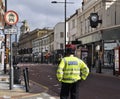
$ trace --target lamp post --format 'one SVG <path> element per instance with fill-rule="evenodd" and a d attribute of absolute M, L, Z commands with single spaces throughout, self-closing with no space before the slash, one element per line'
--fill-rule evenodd
<path fill-rule="evenodd" d="M 65 33 L 65 37 L 63 38 L 65 38 L 64 43 L 65 51 L 66 53 L 66 5 L 67 3 L 72 4 L 75 2 L 67 2 L 67 0 L 63 1 L 65 2 L 52 1 L 51 3 L 64 3 L 64 23 L 65 25 L 64 26 L 65 30 L 64 28 Z"/>

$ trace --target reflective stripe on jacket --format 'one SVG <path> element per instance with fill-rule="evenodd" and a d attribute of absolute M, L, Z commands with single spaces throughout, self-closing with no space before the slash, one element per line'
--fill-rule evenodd
<path fill-rule="evenodd" d="M 73 56 L 72 54 L 71 56 L 63 58 L 60 63 L 57 70 L 57 77 L 60 82 L 69 83 L 73 83 L 81 79 L 85 80 L 87 77 L 89 73 L 89 70 L 87 66 L 83 61 L 78 58 Z"/>

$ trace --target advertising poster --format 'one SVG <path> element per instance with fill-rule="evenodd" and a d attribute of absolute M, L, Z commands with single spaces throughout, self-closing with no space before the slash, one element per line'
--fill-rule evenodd
<path fill-rule="evenodd" d="M 117 45 L 116 43 L 105 43 L 104 46 L 104 66 L 110 67 L 113 66 L 114 62 L 114 53 L 113 49 L 118 46 Z"/>
<path fill-rule="evenodd" d="M 115 71 L 119 71 L 119 49 L 115 49 Z"/>
<path fill-rule="evenodd" d="M 86 49 L 82 49 L 81 52 L 81 58 L 86 64 L 87 62 L 88 54 L 88 50 Z"/>

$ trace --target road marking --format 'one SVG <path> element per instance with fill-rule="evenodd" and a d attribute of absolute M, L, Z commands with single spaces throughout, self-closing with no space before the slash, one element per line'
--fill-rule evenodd
<path fill-rule="evenodd" d="M 59 86 L 59 84 L 55 84 L 57 85 L 53 85 L 55 86 Z"/>
<path fill-rule="evenodd" d="M 3 96 L 3 99 L 11 99 L 11 96 Z"/>
<path fill-rule="evenodd" d="M 46 89 L 47 91 L 49 88 L 39 83 L 35 82 L 31 80 L 29 81 L 37 85 Z"/>
<path fill-rule="evenodd" d="M 51 99 L 55 99 L 57 98 L 51 97 L 49 98 Z"/>
<path fill-rule="evenodd" d="M 36 98 L 38 99 L 42 99 L 44 98 L 38 97 Z"/>
<path fill-rule="evenodd" d="M 42 97 L 38 97 L 35 99 L 44 99 Z M 48 99 L 55 99 L 57 98 L 51 97 Z"/>

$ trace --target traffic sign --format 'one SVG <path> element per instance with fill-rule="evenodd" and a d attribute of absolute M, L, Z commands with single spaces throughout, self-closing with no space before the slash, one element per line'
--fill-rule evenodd
<path fill-rule="evenodd" d="M 14 27 L 10 28 L 4 29 L 5 34 L 17 34 L 17 27 Z"/>
<path fill-rule="evenodd" d="M 11 10 L 10 10 L 6 12 L 4 17 L 5 21 L 8 25 L 15 25 L 18 21 L 19 18 L 17 13 L 15 11 Z"/>

